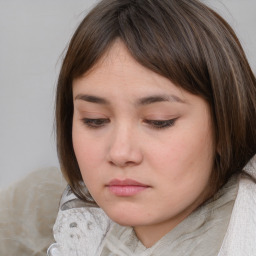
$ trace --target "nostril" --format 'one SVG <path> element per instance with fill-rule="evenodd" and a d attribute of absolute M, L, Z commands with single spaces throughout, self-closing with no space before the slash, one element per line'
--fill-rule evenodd
<path fill-rule="evenodd" d="M 122 137 L 119 132 L 119 137 L 117 134 L 114 139 L 108 148 L 107 159 L 110 165 L 115 166 L 123 167 L 137 165 L 141 162 L 142 158 L 142 154 L 141 149 L 135 140 L 134 140 L 129 136 L 125 133 L 122 133 Z"/>
<path fill-rule="evenodd" d="M 110 165 L 114 166 L 115 165 L 113 161 L 109 161 Z"/>
<path fill-rule="evenodd" d="M 109 161 L 109 164 L 113 166 L 121 167 L 125 167 L 137 165 L 138 163 L 135 161 L 115 161 L 111 160 L 113 161 Z"/>

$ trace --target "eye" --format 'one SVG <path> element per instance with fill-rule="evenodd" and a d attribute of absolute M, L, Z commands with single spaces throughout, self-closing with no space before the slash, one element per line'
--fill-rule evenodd
<path fill-rule="evenodd" d="M 162 129 L 170 127 L 174 125 L 176 120 L 179 118 L 174 118 L 176 119 L 162 120 L 145 120 L 144 122 L 152 127 L 152 128 L 157 129 Z"/>
<path fill-rule="evenodd" d="M 101 118 L 94 119 L 88 118 L 83 118 L 82 121 L 87 127 L 92 128 L 100 128 L 104 126 L 106 124 L 110 122 L 110 120 L 109 119 Z"/>

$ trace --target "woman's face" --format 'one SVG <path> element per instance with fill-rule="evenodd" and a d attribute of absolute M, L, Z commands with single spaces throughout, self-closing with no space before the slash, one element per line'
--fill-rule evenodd
<path fill-rule="evenodd" d="M 191 94 L 175 85 L 167 79 L 153 72 L 136 62 L 122 43 L 118 40 L 94 68 L 78 79 L 73 82 L 73 95 L 74 105 L 73 128 L 72 132 L 74 149 L 84 182 L 97 203 L 107 214 L 113 220 L 122 225 L 133 226 L 137 235 L 146 246 L 150 246 L 179 223 L 197 207 L 207 196 L 209 192 L 209 181 L 213 165 L 214 145 L 213 133 L 210 112 L 208 105 L 202 98 Z"/>

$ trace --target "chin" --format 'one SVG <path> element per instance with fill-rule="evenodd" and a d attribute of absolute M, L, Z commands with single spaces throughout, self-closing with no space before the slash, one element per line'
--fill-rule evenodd
<path fill-rule="evenodd" d="M 131 212 L 127 211 L 124 213 L 123 211 L 119 212 L 115 211 L 116 212 L 112 211 L 111 212 L 105 211 L 109 218 L 113 221 L 122 226 L 139 226 L 144 224 L 145 222 L 145 217 L 139 216 L 135 216 L 138 215 Z"/>

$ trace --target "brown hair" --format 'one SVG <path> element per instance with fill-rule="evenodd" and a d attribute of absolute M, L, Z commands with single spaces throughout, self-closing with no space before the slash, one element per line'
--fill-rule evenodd
<path fill-rule="evenodd" d="M 139 63 L 153 71 L 169 79 L 182 88 L 205 99 L 209 104 L 211 109 L 216 140 L 216 152 L 212 178 L 212 183 L 215 191 L 226 182 L 233 173 L 241 172 L 243 167 L 256 152 L 256 137 L 255 133 L 256 121 L 256 80 L 251 70 L 239 41 L 230 26 L 215 12 L 197 0 L 102 0 L 83 20 L 74 34 L 63 62 L 59 77 L 57 89 L 56 106 L 57 149 L 62 171 L 72 189 L 78 197 L 86 201 L 93 200 L 84 188 L 82 178 L 74 152 L 72 142 L 72 120 L 73 114 L 72 81 L 91 69 L 117 38 L 121 39 L 132 55 Z"/>

